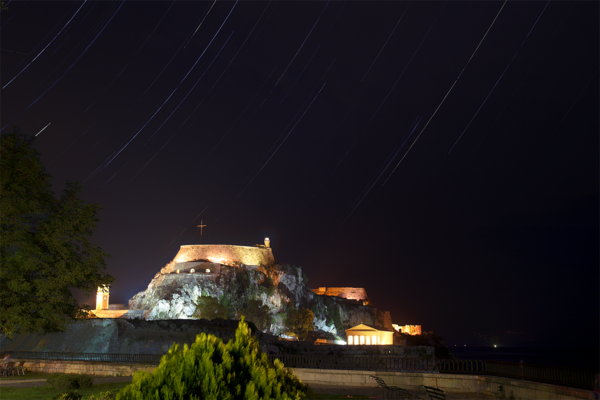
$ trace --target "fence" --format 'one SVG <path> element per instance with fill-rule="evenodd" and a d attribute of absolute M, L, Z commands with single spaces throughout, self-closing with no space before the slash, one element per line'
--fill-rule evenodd
<path fill-rule="evenodd" d="M 593 390 L 595 377 L 599 372 L 594 370 L 508 362 L 473 360 L 441 359 L 436 361 L 419 358 L 405 358 L 397 356 L 345 356 L 323 355 L 268 355 L 271 361 L 278 359 L 287 367 L 298 368 L 331 369 L 410 372 L 435 372 L 453 374 L 483 374 L 552 384 L 589 390 Z M 13 359 L 23 359 L 106 362 L 140 364 L 159 364 L 162 354 L 129 354 L 95 353 L 41 352 L 15 351 L 10 353 Z"/>
<path fill-rule="evenodd" d="M 380 371 L 428 372 L 436 372 L 434 360 L 426 360 L 422 358 L 407 358 L 396 356 L 349 356 L 321 355 L 268 355 L 271 362 L 278 358 L 286 367 L 305 368 L 332 369 L 357 370 Z"/>
<path fill-rule="evenodd" d="M 598 372 L 594 370 L 520 363 L 493 361 L 469 360 L 458 360 L 442 359 L 437 361 L 437 366 L 440 373 L 467 374 L 479 374 L 492 375 L 523 380 L 552 384 L 589 390 L 593 390 L 594 386 L 594 381 Z"/>
<path fill-rule="evenodd" d="M 13 359 L 27 359 L 50 360 L 73 361 L 111 362 L 118 363 L 145 364 L 159 364 L 162 354 L 126 354 L 104 353 L 85 353 L 63 352 L 42 352 L 20 351 L 15 351 L 13 352 L 9 352 Z"/>

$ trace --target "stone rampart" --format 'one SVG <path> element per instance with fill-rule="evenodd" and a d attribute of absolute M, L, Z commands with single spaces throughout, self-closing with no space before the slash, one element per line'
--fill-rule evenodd
<path fill-rule="evenodd" d="M 319 295 L 323 295 L 343 298 L 353 300 L 368 301 L 368 297 L 364 288 L 342 287 L 320 287 L 317 289 L 310 289 L 315 293 Z"/>
<path fill-rule="evenodd" d="M 174 258 L 174 264 L 166 266 L 170 269 L 175 268 L 175 263 L 185 263 L 194 261 L 205 260 L 215 263 L 233 265 L 233 264 L 256 265 L 271 265 L 275 263 L 271 248 L 246 246 L 224 245 L 182 245 L 179 251 Z"/>
<path fill-rule="evenodd" d="M 113 318 L 132 319 L 136 318 L 140 319 L 144 317 L 145 313 L 149 310 L 130 310 L 126 309 L 116 310 L 107 310 L 93 310 L 90 312 L 98 318 Z"/>

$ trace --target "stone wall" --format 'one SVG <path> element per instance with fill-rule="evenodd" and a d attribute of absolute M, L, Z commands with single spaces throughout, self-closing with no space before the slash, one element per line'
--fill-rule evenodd
<path fill-rule="evenodd" d="M 352 300 L 368 301 L 368 297 L 364 288 L 340 287 L 320 287 L 317 289 L 310 289 L 315 293 L 319 295 L 323 295 L 343 298 L 347 299 Z"/>
<path fill-rule="evenodd" d="M 289 369 L 306 384 L 320 384 L 342 386 L 355 386 L 377 387 L 377 383 L 369 376 L 374 375 L 384 380 L 388 386 L 395 386 L 412 390 L 423 390 L 423 398 L 427 398 L 423 389 L 418 389 L 422 385 L 439 388 L 448 393 L 471 393 L 476 395 L 468 398 L 512 398 L 517 400 L 580 399 L 596 399 L 592 391 L 535 382 L 485 375 L 476 375 L 425 373 L 343 370 L 329 370 L 294 368 Z"/>
<path fill-rule="evenodd" d="M 144 318 L 145 313 L 149 310 L 130 310 L 126 309 L 116 310 L 112 310 L 93 310 L 90 312 L 98 318 L 110 318 L 108 319 L 117 318 L 129 319 L 140 318 Z"/>
<path fill-rule="evenodd" d="M 24 361 L 24 367 L 27 372 L 46 373 L 54 373 L 83 374 L 93 376 L 133 376 L 134 372 L 141 370 L 151 373 L 157 366 L 156 365 L 97 362 L 75 361 L 61 361 L 39 360 L 30 360 L 15 360 L 18 361 Z"/>
<path fill-rule="evenodd" d="M 449 393 L 476 393 L 480 396 L 535 400 L 556 399 L 572 400 L 579 399 L 596 399 L 594 392 L 586 390 L 528 381 L 484 375 L 456 375 L 450 374 L 345 370 L 332 370 L 289 368 L 292 372 L 306 384 L 321 384 L 351 387 L 377 387 L 376 383 L 370 376 L 377 376 L 384 380 L 389 386 L 396 386 L 413 390 L 420 390 L 421 385 L 435 387 Z M 32 372 L 84 374 L 94 376 L 132 376 L 135 371 L 142 370 L 151 373 L 158 366 L 154 365 L 73 361 L 17 360 L 24 361 L 25 371 Z"/>
<path fill-rule="evenodd" d="M 224 245 L 182 245 L 179 251 L 174 258 L 174 264 L 166 266 L 175 271 L 175 263 L 184 263 L 193 261 L 206 260 L 216 263 L 234 265 L 232 264 L 256 265 L 270 265 L 275 263 L 271 248 L 246 246 Z M 173 271 L 165 271 L 164 273 Z"/>

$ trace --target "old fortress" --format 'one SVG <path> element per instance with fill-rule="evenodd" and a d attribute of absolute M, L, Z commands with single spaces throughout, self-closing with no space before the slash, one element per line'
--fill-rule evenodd
<path fill-rule="evenodd" d="M 264 244 L 252 246 L 222 245 L 182 245 L 172 261 L 162 268 L 155 278 L 161 281 L 174 281 L 187 280 L 186 276 L 193 278 L 199 278 L 203 276 L 209 276 L 220 275 L 222 265 L 233 266 L 243 266 L 251 269 L 268 266 L 275 264 L 269 238 L 265 238 Z M 144 318 L 148 310 L 138 310 L 130 309 L 124 304 L 109 304 L 109 288 L 99 286 L 96 301 L 96 308 L 93 312 L 98 318 Z M 322 296 L 330 296 L 344 299 L 352 304 L 369 305 L 370 301 L 364 288 L 342 287 L 321 287 L 311 290 L 316 294 Z M 413 335 L 421 335 L 421 325 L 406 325 L 402 326 L 393 324 L 393 328 L 398 332 Z M 347 343 L 350 344 L 359 344 L 357 338 L 357 343 Z M 376 344 L 374 339 L 372 344 Z"/>

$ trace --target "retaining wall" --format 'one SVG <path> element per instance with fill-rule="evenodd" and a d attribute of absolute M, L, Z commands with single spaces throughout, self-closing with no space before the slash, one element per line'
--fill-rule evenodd
<path fill-rule="evenodd" d="M 438 388 L 450 393 L 483 393 L 502 398 L 501 386 L 505 397 L 520 400 L 555 400 L 596 399 L 594 392 L 585 390 L 554 385 L 492 376 L 479 375 L 395 372 L 344 370 L 329 370 L 294 368 L 289 369 L 306 384 L 321 384 L 339 386 L 349 386 L 377 387 L 376 382 L 368 376 L 373 375 L 380 377 L 390 386 L 397 386 L 402 388 L 419 390 L 419 386 L 424 385 Z M 137 369 L 151 372 L 158 366 L 154 365 L 68 361 L 24 360 L 26 370 L 33 372 L 84 374 L 94 376 L 132 376 Z"/>
<path fill-rule="evenodd" d="M 151 373 L 158 365 L 138 364 L 112 363 L 91 362 L 81 361 L 62 361 L 40 360 L 29 360 L 15 360 L 18 361 L 24 361 L 24 367 L 26 371 L 31 372 L 56 373 L 81 374 L 96 376 L 133 376 L 134 372 L 138 370 L 143 370 Z"/>
<path fill-rule="evenodd" d="M 551 400 L 596 399 L 593 392 L 582 389 L 570 388 L 548 384 L 484 375 L 441 374 L 437 373 L 423 373 L 341 370 L 329 370 L 290 368 L 296 376 L 306 383 L 346 386 L 358 386 L 377 387 L 377 383 L 368 376 L 373 375 L 380 377 L 390 386 L 397 386 L 402 388 L 419 390 L 419 386 L 424 385 L 439 388 L 446 392 L 463 393 L 486 393 L 501 398 L 501 385 L 506 399 L 512 396 L 517 400 Z"/>

